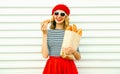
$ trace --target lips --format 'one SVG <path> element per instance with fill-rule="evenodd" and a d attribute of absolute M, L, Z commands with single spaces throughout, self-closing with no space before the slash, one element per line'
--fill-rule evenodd
<path fill-rule="evenodd" d="M 62 19 L 55 19 L 58 21 L 62 21 Z"/>

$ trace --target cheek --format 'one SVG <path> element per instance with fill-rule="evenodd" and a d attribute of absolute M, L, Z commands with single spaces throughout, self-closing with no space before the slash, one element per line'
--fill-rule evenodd
<path fill-rule="evenodd" d="M 62 19 L 61 22 L 64 22 L 64 19 Z"/>
<path fill-rule="evenodd" d="M 63 17 L 63 21 L 65 21 L 65 17 Z"/>
<path fill-rule="evenodd" d="M 58 16 L 53 15 L 53 18 L 56 18 Z"/>

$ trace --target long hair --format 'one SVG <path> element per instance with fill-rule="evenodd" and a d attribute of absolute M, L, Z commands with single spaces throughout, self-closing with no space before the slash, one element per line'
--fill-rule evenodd
<path fill-rule="evenodd" d="M 51 22 L 50 29 L 55 29 L 56 28 L 56 24 L 55 19 L 52 15 Z M 63 30 L 64 29 L 65 30 L 68 25 L 69 27 L 69 16 L 66 16 L 64 22 Z"/>

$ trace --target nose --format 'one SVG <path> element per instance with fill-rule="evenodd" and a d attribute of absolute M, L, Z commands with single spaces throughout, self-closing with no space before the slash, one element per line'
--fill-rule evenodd
<path fill-rule="evenodd" d="M 61 17 L 60 13 L 58 16 L 59 17 Z"/>

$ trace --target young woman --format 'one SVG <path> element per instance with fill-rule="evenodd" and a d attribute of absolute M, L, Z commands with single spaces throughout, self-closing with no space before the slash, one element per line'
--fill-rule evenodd
<path fill-rule="evenodd" d="M 43 32 L 42 45 L 42 54 L 44 58 L 48 58 L 49 55 L 49 58 L 46 63 L 46 65 L 44 69 L 43 74 L 78 74 L 78 72 L 75 64 L 73 60 L 62 59 L 64 58 L 60 57 L 60 53 L 63 39 L 64 35 L 64 32 L 66 31 L 64 31 L 69 24 L 69 20 L 70 10 L 66 5 L 62 4 L 59 4 L 55 6 L 52 10 L 52 18 L 50 22 L 50 20 L 46 20 L 42 22 L 41 26 L 42 34 Z M 63 49 L 66 53 L 67 54 L 73 54 L 76 59 L 79 60 L 80 60 L 81 57 L 80 56 L 79 50 L 78 48 L 76 52 L 72 47 L 68 47 Z M 50 28 L 50 30 L 47 30 L 48 23 L 51 23 Z"/>

